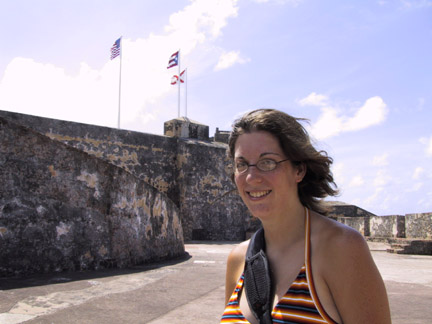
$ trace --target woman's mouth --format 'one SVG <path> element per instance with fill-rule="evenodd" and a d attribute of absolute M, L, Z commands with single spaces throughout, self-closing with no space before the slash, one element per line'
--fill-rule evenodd
<path fill-rule="evenodd" d="M 261 191 L 247 191 L 247 193 L 250 197 L 255 198 L 261 198 L 268 195 L 271 191 L 272 190 L 263 190 Z"/>

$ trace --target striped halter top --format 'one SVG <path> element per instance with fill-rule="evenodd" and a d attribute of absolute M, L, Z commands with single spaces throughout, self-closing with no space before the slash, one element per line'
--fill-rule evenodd
<path fill-rule="evenodd" d="M 317 323 L 323 323 L 336 324 L 325 311 L 318 298 L 313 281 L 310 259 L 310 217 L 309 210 L 306 208 L 305 245 L 305 264 L 302 266 L 298 275 L 285 294 L 273 309 L 272 314 L 272 319 L 274 324 Z M 242 275 L 239 280 L 233 293 L 225 309 L 220 323 L 243 324 L 250 324 L 250 322 L 245 318 L 240 309 L 239 302 L 239 295 L 243 287 L 244 275 Z"/>

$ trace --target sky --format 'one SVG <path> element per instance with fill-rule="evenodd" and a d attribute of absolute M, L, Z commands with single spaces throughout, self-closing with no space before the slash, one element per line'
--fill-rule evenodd
<path fill-rule="evenodd" d="M 117 128 L 120 96 L 120 128 L 129 130 L 162 135 L 164 122 L 181 116 L 208 125 L 212 137 L 216 129 L 229 130 L 234 120 L 246 112 L 258 108 L 276 108 L 296 117 L 307 118 L 306 127 L 317 149 L 326 151 L 334 160 L 332 171 L 341 194 L 333 199 L 356 205 L 377 215 L 399 215 L 432 211 L 432 0 L 350 0 L 346 1 L 288 0 L 64 0 L 0 0 L 0 110 Z M 178 85 L 171 85 L 171 78 L 179 73 L 178 66 L 167 69 L 169 57 L 180 49 L 180 71 L 187 68 L 186 83 L 181 85 L 179 106 Z M 122 36 L 122 55 L 110 60 L 110 47 Z"/>

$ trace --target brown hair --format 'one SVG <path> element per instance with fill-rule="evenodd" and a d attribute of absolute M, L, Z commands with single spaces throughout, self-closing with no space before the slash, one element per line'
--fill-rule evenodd
<path fill-rule="evenodd" d="M 229 138 L 229 153 L 231 158 L 234 158 L 235 143 L 240 135 L 256 131 L 265 131 L 270 133 L 276 137 L 279 141 L 280 145 L 286 156 L 295 165 L 303 164 L 306 168 L 306 173 L 303 179 L 298 186 L 298 191 L 300 200 L 303 205 L 317 212 L 325 214 L 327 211 L 321 203 L 321 199 L 327 196 L 335 196 L 338 192 L 337 187 L 330 169 L 333 159 L 327 155 L 326 151 L 317 151 L 311 143 L 310 138 L 306 130 L 300 123 L 306 119 L 293 117 L 283 112 L 273 109 L 259 109 L 248 113 L 234 122 L 232 131 Z"/>

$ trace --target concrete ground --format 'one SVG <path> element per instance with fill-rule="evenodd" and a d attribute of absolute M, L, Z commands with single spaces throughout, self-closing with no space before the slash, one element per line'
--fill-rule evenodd
<path fill-rule="evenodd" d="M 185 245 L 189 256 L 180 260 L 125 270 L 116 270 L 75 273 L 61 273 L 52 275 L 36 276 L 26 279 L 6 278 L 0 279 L 0 324 L 32 323 L 30 324 L 57 324 L 80 323 L 84 324 L 139 323 L 159 324 L 166 323 L 198 323 L 203 324 L 218 323 L 224 307 L 224 282 L 226 258 L 234 244 L 223 242 L 193 242 Z M 390 254 L 385 252 L 386 245 L 382 243 L 369 243 L 373 256 L 386 284 L 390 302 L 393 323 L 427 324 L 432 322 L 432 256 L 404 255 Z"/>

